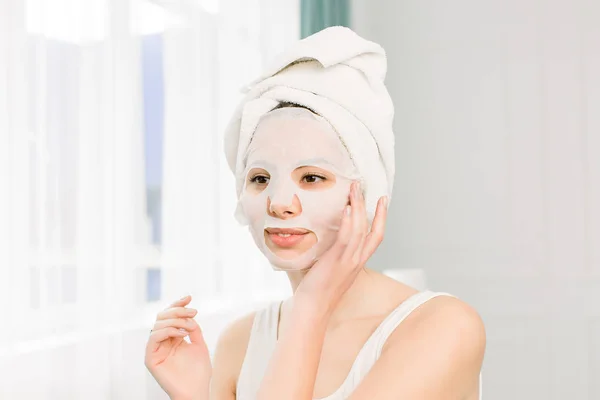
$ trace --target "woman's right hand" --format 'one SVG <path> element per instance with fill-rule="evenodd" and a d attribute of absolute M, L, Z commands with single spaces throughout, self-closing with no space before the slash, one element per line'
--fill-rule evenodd
<path fill-rule="evenodd" d="M 368 222 L 365 201 L 363 193 L 358 182 L 353 182 L 349 195 L 349 204 L 344 211 L 337 239 L 333 246 L 318 260 L 306 274 L 294 293 L 294 299 L 315 304 L 318 311 L 333 310 L 341 297 L 352 285 L 358 274 L 383 240 L 387 215 L 387 197 L 381 197 L 377 204 L 376 213 L 370 228 Z"/>
<path fill-rule="evenodd" d="M 208 399 L 212 369 L 209 352 L 199 326 L 193 318 L 198 311 L 184 307 L 192 301 L 189 295 L 173 303 L 169 308 L 158 313 L 155 324 L 148 340 L 145 353 L 145 364 L 152 375 L 165 392 L 174 400 L 203 400 Z M 184 340 L 184 337 L 189 335 L 190 343 Z"/>

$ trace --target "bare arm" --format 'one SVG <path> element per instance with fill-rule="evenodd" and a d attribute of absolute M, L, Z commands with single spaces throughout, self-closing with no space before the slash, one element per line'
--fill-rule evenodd
<path fill-rule="evenodd" d="M 380 358 L 350 398 L 352 400 L 388 399 L 425 400 L 459 400 L 467 398 L 477 385 L 485 348 L 485 333 L 482 321 L 476 312 L 460 300 L 446 296 L 430 300 L 414 312 L 412 321 L 404 321 L 389 340 Z"/>

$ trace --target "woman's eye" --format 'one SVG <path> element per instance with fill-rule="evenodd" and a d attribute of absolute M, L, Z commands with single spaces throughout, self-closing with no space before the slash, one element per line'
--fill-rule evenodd
<path fill-rule="evenodd" d="M 268 184 L 269 180 L 269 177 L 261 175 L 256 175 L 250 179 L 250 182 L 262 185 L 267 184 Z"/>
<path fill-rule="evenodd" d="M 320 181 L 325 181 L 326 179 L 325 177 L 318 175 L 313 174 L 310 174 L 306 175 L 301 179 L 305 182 L 310 184 L 319 182 Z"/>

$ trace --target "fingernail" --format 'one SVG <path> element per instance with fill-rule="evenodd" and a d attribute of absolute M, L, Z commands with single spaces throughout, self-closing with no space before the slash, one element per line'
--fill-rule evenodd
<path fill-rule="evenodd" d="M 192 309 L 188 309 L 187 312 L 188 315 L 194 315 L 196 312 L 196 310 Z"/>
<path fill-rule="evenodd" d="M 351 208 L 350 206 L 346 206 L 345 212 L 346 216 L 350 216 L 351 212 Z"/>
<path fill-rule="evenodd" d="M 179 300 L 184 300 L 188 298 L 190 296 L 188 295 L 187 295 L 183 297 Z"/>
<path fill-rule="evenodd" d="M 386 207 L 387 209 L 388 203 L 388 198 L 386 195 L 383 199 L 383 203 L 384 207 Z"/>
<path fill-rule="evenodd" d="M 358 182 L 355 183 L 354 197 L 357 199 L 359 198 L 360 190 L 360 183 Z"/>

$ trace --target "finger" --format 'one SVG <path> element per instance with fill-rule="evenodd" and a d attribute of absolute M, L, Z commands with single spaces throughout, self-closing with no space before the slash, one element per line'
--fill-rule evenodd
<path fill-rule="evenodd" d="M 364 247 L 367 241 L 368 236 L 367 235 L 363 235 L 360 242 L 352 256 L 351 261 L 352 265 L 356 267 L 360 267 L 364 266 L 364 262 L 367 260 L 363 260 L 362 256 L 364 251 Z"/>
<path fill-rule="evenodd" d="M 367 211 L 366 202 L 364 195 L 364 191 L 360 190 L 359 202 L 361 210 L 360 221 L 360 229 L 363 234 L 362 234 L 360 242 L 353 256 L 353 260 L 354 262 L 362 265 L 361 260 L 361 255 L 369 233 L 369 223 L 367 215 Z"/>
<path fill-rule="evenodd" d="M 168 327 L 172 327 L 181 328 L 189 330 L 195 328 L 195 325 L 192 318 L 178 318 L 175 319 L 158 320 L 153 327 L 152 331 L 162 329 Z"/>
<path fill-rule="evenodd" d="M 157 320 L 171 319 L 178 318 L 190 318 L 196 315 L 197 310 L 191 308 L 179 307 L 173 307 L 175 308 L 170 308 L 162 311 L 157 314 Z"/>
<path fill-rule="evenodd" d="M 352 213 L 351 217 L 352 229 L 351 239 L 345 251 L 344 257 L 346 262 L 353 264 L 354 266 L 361 260 L 359 255 L 359 259 L 355 261 L 356 256 L 355 255 L 366 235 L 366 214 L 363 195 L 358 182 L 354 185 L 351 197 L 351 201 Z"/>
<path fill-rule="evenodd" d="M 350 239 L 352 226 L 351 222 L 352 206 L 347 204 L 343 211 L 342 219 L 335 246 L 340 250 L 346 247 Z M 352 196 L 352 186 L 348 197 Z"/>
<path fill-rule="evenodd" d="M 347 205 L 344 209 L 342 219 L 342 223 L 338 232 L 337 239 L 333 247 L 335 251 L 341 256 L 344 252 L 352 235 L 352 207 Z"/>
<path fill-rule="evenodd" d="M 376 213 L 371 228 L 371 232 L 367 235 L 361 256 L 361 264 L 365 264 L 368 259 L 375 251 L 382 241 L 383 239 L 385 229 L 387 214 L 387 197 L 381 197 L 377 204 Z"/>
<path fill-rule="evenodd" d="M 198 323 L 193 319 L 191 319 L 190 324 L 191 329 L 189 329 L 189 334 L 190 342 L 198 344 L 205 343 L 204 337 L 203 336 L 202 331 Z"/>
<path fill-rule="evenodd" d="M 353 229 L 362 232 L 366 232 L 366 226 L 367 228 L 366 219 L 366 208 L 363 193 L 359 182 L 356 182 L 355 184 L 353 193 L 351 201 L 352 213 L 352 219 Z"/>
<path fill-rule="evenodd" d="M 358 213 L 357 217 L 360 217 L 358 221 L 360 230 L 368 234 L 368 224 L 366 208 L 366 204 L 363 190 L 361 185 L 357 182 L 356 191 L 356 196 L 354 208 L 358 207 Z"/>
<path fill-rule="evenodd" d="M 181 298 L 182 299 L 177 300 L 170 305 L 164 310 L 171 308 L 178 307 L 182 307 L 190 303 L 191 299 L 191 295 L 187 295 Z"/>
<path fill-rule="evenodd" d="M 160 346 L 162 342 L 170 338 L 183 338 L 189 334 L 189 332 L 173 327 L 168 327 L 153 331 L 150 335 L 148 343 L 152 351 L 156 351 Z"/>

